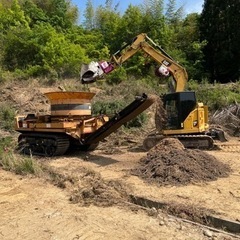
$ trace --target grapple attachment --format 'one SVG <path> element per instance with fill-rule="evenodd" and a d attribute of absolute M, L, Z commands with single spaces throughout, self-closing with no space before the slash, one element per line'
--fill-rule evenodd
<path fill-rule="evenodd" d="M 82 64 L 81 71 L 81 80 L 82 84 L 86 84 L 95 82 L 97 78 L 98 78 L 104 73 L 100 66 L 98 62 L 92 62 L 89 64 Z"/>
<path fill-rule="evenodd" d="M 107 74 L 114 70 L 114 66 L 110 63 L 106 61 L 96 62 L 93 61 L 89 64 L 82 64 L 81 71 L 81 80 L 82 84 L 87 84 L 95 82 L 95 81 L 103 76 L 103 74 Z"/>

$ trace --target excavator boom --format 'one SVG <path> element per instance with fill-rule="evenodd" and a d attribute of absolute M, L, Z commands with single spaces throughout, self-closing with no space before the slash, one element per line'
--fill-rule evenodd
<path fill-rule="evenodd" d="M 185 87 L 188 77 L 187 73 L 184 67 L 179 64 L 168 54 L 150 38 L 143 32 L 134 38 L 132 42 L 123 46 L 122 48 L 112 55 L 109 61 L 92 62 L 88 65 L 84 64 L 82 65 L 81 74 L 81 79 L 82 83 L 90 83 L 95 81 L 100 78 L 105 74 L 109 73 L 115 69 L 120 66 L 135 54 L 140 51 L 144 52 L 146 54 L 156 61 L 159 65 L 157 72 L 162 76 L 172 76 L 174 81 L 174 86 L 173 92 L 179 92 L 184 91 Z"/>

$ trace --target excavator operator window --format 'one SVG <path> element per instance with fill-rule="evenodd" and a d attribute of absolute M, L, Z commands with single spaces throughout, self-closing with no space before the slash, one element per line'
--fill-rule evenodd
<path fill-rule="evenodd" d="M 169 100 L 166 103 L 167 120 L 167 128 L 172 129 L 178 129 L 178 113 L 177 102 L 173 99 Z"/>
<path fill-rule="evenodd" d="M 166 94 L 164 98 L 164 107 L 166 111 L 167 119 L 167 124 L 166 128 L 169 129 L 179 129 L 179 117 L 178 102 L 176 96 L 177 95 L 171 94 Z"/>
<path fill-rule="evenodd" d="M 195 92 L 178 92 L 174 93 L 166 94 L 163 98 L 164 103 L 164 107 L 166 111 L 167 119 L 167 128 L 170 129 L 179 129 L 184 128 L 182 124 L 189 114 L 196 106 L 196 99 Z"/>
<path fill-rule="evenodd" d="M 189 114 L 196 106 L 196 99 L 195 92 L 180 92 L 179 95 L 180 113 L 181 113 L 180 116 L 181 118 L 179 119 L 183 122 L 186 119 Z"/>

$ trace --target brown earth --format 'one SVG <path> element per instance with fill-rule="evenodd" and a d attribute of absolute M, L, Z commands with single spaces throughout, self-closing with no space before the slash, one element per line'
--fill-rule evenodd
<path fill-rule="evenodd" d="M 146 156 L 140 159 L 140 163 L 138 167 L 132 171 L 133 174 L 150 182 L 157 182 L 160 186 L 169 185 L 186 185 L 190 183 L 205 181 L 211 181 L 216 180 L 220 177 L 227 177 L 231 171 L 230 167 L 226 164 L 224 164 L 209 154 L 200 150 L 185 149 L 181 142 L 179 140 L 172 138 L 167 138 L 162 140 L 159 144 L 154 147 L 148 152 Z"/>
<path fill-rule="evenodd" d="M 71 152 L 66 156 L 50 158 L 36 158 L 37 161 L 44 165 L 46 174 L 41 177 L 23 177 L 0 169 L 0 239 L 127 239 L 230 239 L 240 238 L 227 233 L 218 232 L 200 225 L 182 220 L 189 219 L 198 222 L 208 214 L 240 222 L 240 153 L 239 138 L 231 138 L 228 143 L 218 143 L 219 150 L 205 151 L 187 150 L 176 140 L 169 139 L 152 149 L 147 153 L 141 150 L 141 144 L 144 134 L 135 133 L 131 135 L 120 130 L 103 141 L 96 150 L 90 153 L 76 152 Z M 55 91 L 58 87 L 39 90 L 35 86 L 31 86 L 31 92 L 27 86 L 22 87 L 14 85 L 4 88 L 1 101 L 15 102 L 15 106 L 19 107 L 19 100 L 23 98 L 19 112 L 23 113 L 28 112 L 25 107 L 34 106 L 31 110 L 42 112 L 48 111 L 48 103 L 40 97 L 42 91 Z M 131 200 L 131 195 L 166 204 L 164 209 L 147 208 L 135 205 Z M 35 101 L 43 102 L 39 106 Z"/>

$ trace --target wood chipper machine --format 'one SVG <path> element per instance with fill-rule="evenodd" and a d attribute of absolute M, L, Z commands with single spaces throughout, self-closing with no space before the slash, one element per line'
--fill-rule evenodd
<path fill-rule="evenodd" d="M 62 155 L 72 148 L 76 148 L 82 150 L 92 150 L 105 138 L 124 124 L 137 116 L 154 103 L 154 99 L 144 94 L 135 98 L 135 100 L 125 108 L 110 118 L 105 115 L 92 116 L 91 101 L 95 94 L 90 92 L 50 92 L 43 94 L 49 99 L 50 103 L 51 113 L 46 115 L 33 114 L 29 114 L 26 116 L 16 116 L 15 121 L 15 130 L 19 132 L 20 134 L 18 138 L 18 148 L 22 153 L 35 155 L 50 156 Z"/>

